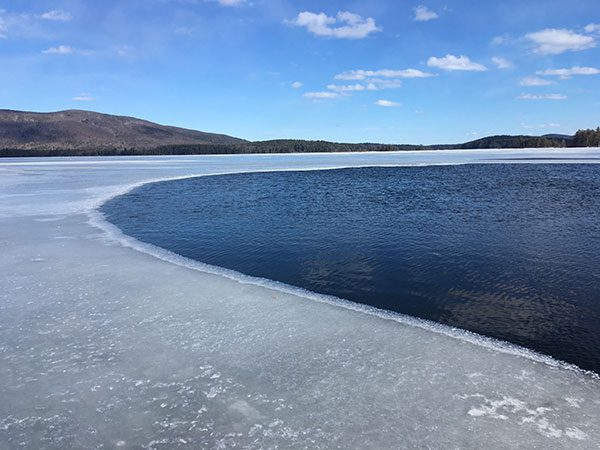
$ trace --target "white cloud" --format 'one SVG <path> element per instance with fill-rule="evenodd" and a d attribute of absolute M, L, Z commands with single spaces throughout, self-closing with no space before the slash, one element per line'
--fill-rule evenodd
<path fill-rule="evenodd" d="M 246 0 L 218 0 L 218 3 L 222 6 L 240 6 L 245 3 L 246 3 Z"/>
<path fill-rule="evenodd" d="M 377 32 L 382 30 L 376 25 L 374 18 L 364 18 L 359 15 L 348 12 L 338 12 L 335 17 L 328 16 L 324 13 L 314 13 L 305 11 L 298 14 L 296 18 L 289 23 L 296 26 L 304 27 L 310 32 L 318 36 L 352 39 L 360 39 L 365 38 L 372 33 Z"/>
<path fill-rule="evenodd" d="M 506 34 L 502 35 L 495 36 L 492 40 L 492 45 L 501 45 L 507 43 L 509 40 L 509 36 Z"/>
<path fill-rule="evenodd" d="M 574 76 L 579 75 L 595 75 L 600 74 L 600 69 L 595 68 L 591 67 L 585 67 L 575 66 L 571 68 L 551 69 L 537 72 L 539 75 L 552 76 L 557 76 L 563 79 L 568 79 Z"/>
<path fill-rule="evenodd" d="M 415 14 L 414 19 L 416 21 L 428 21 L 433 20 L 439 18 L 439 15 L 435 12 L 431 10 L 427 7 L 422 5 L 418 6 L 414 9 Z"/>
<path fill-rule="evenodd" d="M 554 82 L 538 77 L 533 76 L 529 76 L 522 79 L 519 84 L 522 86 L 545 86 L 555 84 Z"/>
<path fill-rule="evenodd" d="M 21 13 L 14 13 L 4 10 L 0 7 L 0 38 L 5 38 L 9 36 L 15 38 L 39 39 L 46 40 L 50 38 L 50 34 L 48 33 L 45 21 L 66 22 L 73 18 L 70 14 L 61 10 L 52 10 L 41 14 Z"/>
<path fill-rule="evenodd" d="M 514 67 L 513 63 L 510 61 L 504 58 L 500 57 L 494 57 L 493 56 L 492 61 L 496 65 L 498 69 L 510 69 Z"/>
<path fill-rule="evenodd" d="M 399 107 L 400 105 L 400 103 L 392 102 L 394 101 L 384 100 L 379 100 L 374 103 L 377 105 L 383 107 Z"/>
<path fill-rule="evenodd" d="M 463 55 L 459 56 L 459 57 L 449 54 L 442 58 L 430 57 L 427 63 L 428 67 L 436 67 L 443 70 L 452 71 L 485 71 L 488 69 L 483 65 L 472 61 L 467 57 Z"/>
<path fill-rule="evenodd" d="M 59 54 L 63 55 L 75 53 L 75 49 L 72 47 L 64 45 L 60 45 L 56 47 L 51 47 L 43 51 L 42 53 L 47 54 Z"/>
<path fill-rule="evenodd" d="M 388 89 L 396 89 L 401 87 L 402 83 L 401 79 L 410 78 L 425 78 L 435 76 L 433 74 L 414 69 L 397 70 L 383 69 L 381 70 L 350 70 L 335 75 L 334 79 L 345 81 L 360 81 L 360 84 L 339 85 L 333 84 L 329 85 L 328 89 L 340 92 L 345 91 L 364 91 L 362 90 L 376 91 Z"/>
<path fill-rule="evenodd" d="M 523 123 L 521 124 L 524 129 L 539 129 L 556 128 L 560 128 L 562 124 L 554 123 L 546 123 L 534 125 Z"/>
<path fill-rule="evenodd" d="M 591 33 L 596 33 L 600 32 L 600 24 L 592 23 L 593 24 L 589 24 L 584 28 L 586 32 Z"/>
<path fill-rule="evenodd" d="M 330 90 L 337 92 L 359 92 L 367 90 L 370 91 L 376 91 L 388 89 L 396 89 L 402 87 L 402 82 L 399 80 L 381 79 L 377 79 L 368 79 L 366 84 L 356 84 L 344 85 L 330 84 L 326 87 Z"/>
<path fill-rule="evenodd" d="M 340 80 L 346 80 L 350 81 L 355 80 L 365 80 L 372 77 L 395 78 L 424 78 L 433 76 L 433 74 L 414 69 L 396 70 L 383 69 L 374 71 L 370 70 L 352 70 L 343 72 L 335 76 L 335 79 Z"/>
<path fill-rule="evenodd" d="M 580 51 L 592 48 L 596 46 L 596 42 L 593 37 L 579 34 L 567 29 L 546 29 L 533 33 L 529 33 L 524 37 L 534 45 L 533 52 L 544 55 L 553 54 L 560 54 L 569 51 Z"/>
<path fill-rule="evenodd" d="M 60 10 L 52 10 L 41 14 L 40 18 L 41 17 L 43 19 L 52 21 L 65 22 L 72 20 L 72 16 L 70 13 Z"/>
<path fill-rule="evenodd" d="M 314 99 L 332 99 L 336 98 L 340 96 L 340 94 L 336 92 L 308 92 L 304 94 L 304 97 Z"/>
<path fill-rule="evenodd" d="M 337 92 L 352 92 L 363 91 L 367 89 L 364 85 L 359 84 L 351 85 L 344 85 L 328 84 L 327 89 Z"/>
<path fill-rule="evenodd" d="M 294 81 L 296 82 L 291 83 L 291 87 L 294 89 L 299 89 L 303 87 L 303 83 L 298 81 Z"/>
<path fill-rule="evenodd" d="M 371 91 L 375 91 L 389 89 L 396 89 L 402 87 L 402 81 L 398 79 L 388 79 L 372 78 L 368 80 L 367 89 Z"/>
<path fill-rule="evenodd" d="M 72 100 L 77 101 L 94 101 L 97 99 L 94 97 L 89 93 L 82 93 L 77 96 L 73 97 Z"/>
<path fill-rule="evenodd" d="M 562 94 L 538 94 L 540 95 L 534 94 L 522 94 L 517 97 L 518 99 L 529 100 L 566 100 L 568 97 Z"/>

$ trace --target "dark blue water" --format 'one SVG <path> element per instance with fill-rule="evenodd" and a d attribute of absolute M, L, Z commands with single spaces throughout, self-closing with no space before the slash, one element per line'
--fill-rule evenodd
<path fill-rule="evenodd" d="M 102 208 L 108 219 L 129 235 L 196 260 L 390 310 L 447 324 L 516 343 L 600 373 L 600 165 L 515 164 L 401 168 L 368 168 L 327 171 L 241 174 L 183 180 L 147 185 L 109 202 Z"/>

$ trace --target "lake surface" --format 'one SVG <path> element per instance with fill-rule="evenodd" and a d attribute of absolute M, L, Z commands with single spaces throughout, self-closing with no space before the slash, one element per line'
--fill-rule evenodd
<path fill-rule="evenodd" d="M 482 165 L 388 168 L 363 168 L 322 171 L 239 174 L 172 181 L 146 185 L 108 202 L 101 208 L 108 219 L 127 234 L 195 260 L 389 310 L 439 322 L 519 344 L 600 373 L 600 166 L 580 164 L 496 164 Z"/>

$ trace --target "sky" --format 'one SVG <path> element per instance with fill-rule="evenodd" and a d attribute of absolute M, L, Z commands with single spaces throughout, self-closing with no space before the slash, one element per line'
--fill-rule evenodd
<path fill-rule="evenodd" d="M 578 129 L 600 126 L 600 3 L 596 0 L 429 0 L 308 1 L 276 0 L 72 0 L 54 1 L 0 0 L 0 108 L 36 111 L 82 109 L 138 117 L 161 123 L 257 140 L 288 138 L 329 140 L 341 142 L 432 143 L 458 143 L 493 134 L 526 134 L 573 133 Z"/>

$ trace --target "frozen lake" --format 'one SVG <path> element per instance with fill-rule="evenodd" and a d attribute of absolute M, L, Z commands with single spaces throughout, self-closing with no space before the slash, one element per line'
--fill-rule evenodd
<path fill-rule="evenodd" d="M 600 162 L 600 149 L 571 150 L 453 151 L 367 154 L 21 159 L 0 159 L 0 424 L 0 448 L 162 448 L 178 446 L 197 448 L 404 448 L 408 447 L 513 448 L 597 448 L 600 443 L 600 381 L 593 375 L 527 350 L 458 330 L 331 299 L 197 263 L 131 239 L 103 221 L 94 210 L 106 200 L 149 181 L 226 173 L 346 167 L 515 162 L 527 163 Z"/>

